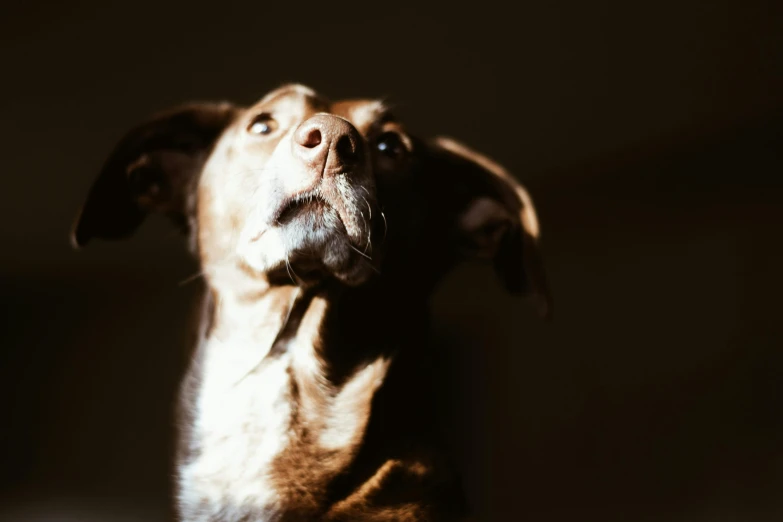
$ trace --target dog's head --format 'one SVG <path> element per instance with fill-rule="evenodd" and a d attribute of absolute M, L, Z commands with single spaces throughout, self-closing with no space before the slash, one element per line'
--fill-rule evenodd
<path fill-rule="evenodd" d="M 538 249 L 539 228 L 533 204 L 525 189 L 493 161 L 449 139 L 426 142 L 408 134 L 383 103 L 372 99 L 333 102 L 298 84 L 275 90 L 247 109 L 227 104 L 191 104 L 160 115 L 129 132 L 116 147 L 90 191 L 73 231 L 73 242 L 80 247 L 94 237 L 112 239 L 129 236 L 151 211 L 166 214 L 188 235 L 208 277 L 215 284 L 239 284 L 250 279 L 270 284 L 299 284 L 330 279 L 352 287 L 383 277 L 429 289 L 459 258 L 474 257 L 492 260 L 509 291 L 535 294 L 545 315 L 551 306 Z"/>

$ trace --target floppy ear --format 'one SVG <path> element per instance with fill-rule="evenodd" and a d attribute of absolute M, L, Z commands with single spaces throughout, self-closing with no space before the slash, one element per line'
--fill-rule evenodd
<path fill-rule="evenodd" d="M 457 210 L 457 232 L 460 245 L 466 256 L 492 260 L 499 276 L 507 289 L 512 293 L 532 295 L 536 299 L 540 315 L 548 319 L 552 312 L 552 301 L 538 243 L 540 233 L 537 215 L 530 194 L 504 168 L 488 158 L 451 139 L 442 137 L 435 140 L 435 147 L 439 150 L 440 160 L 447 162 L 452 184 L 459 185 L 462 195 Z"/>
<path fill-rule="evenodd" d="M 188 230 L 188 212 L 193 203 L 188 198 L 196 184 L 202 166 L 215 142 L 236 114 L 237 109 L 227 103 L 199 103 L 180 107 L 158 115 L 133 129 L 119 142 L 106 161 L 97 179 L 92 186 L 75 222 L 72 232 L 72 242 L 76 247 L 84 246 L 91 238 L 118 239 L 131 235 L 150 211 L 166 214 L 183 232 Z"/>

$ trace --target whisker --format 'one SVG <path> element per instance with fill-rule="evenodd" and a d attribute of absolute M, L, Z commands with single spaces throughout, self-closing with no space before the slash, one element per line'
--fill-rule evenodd
<path fill-rule="evenodd" d="M 364 215 L 362 210 L 359 214 L 361 216 L 363 224 L 363 229 L 368 231 L 368 244 L 365 245 L 364 252 L 366 253 L 369 247 L 371 228 L 372 227 L 368 226 L 367 220 Z"/>
<path fill-rule="evenodd" d="M 348 246 L 356 252 L 360 254 L 362 256 L 371 261 L 372 261 L 372 258 L 355 247 L 349 242 L 347 241 Z"/>
<path fill-rule="evenodd" d="M 200 270 L 194 274 L 187 277 L 178 283 L 178 286 L 182 287 L 200 278 L 205 278 L 208 273 L 204 270 Z M 212 267 L 217 267 L 224 266 L 228 265 L 238 258 L 236 254 L 230 254 L 224 258 L 215 260 L 210 263 Z"/>
<path fill-rule="evenodd" d="M 367 264 L 370 268 L 372 270 L 377 274 L 379 275 L 382 273 L 381 272 L 373 263 L 366 259 L 362 259 L 363 262 Z"/>
<path fill-rule="evenodd" d="M 384 241 L 385 241 L 388 229 L 386 217 L 384 213 L 385 212 L 381 212 L 381 215 L 383 219 L 384 223 Z"/>
<path fill-rule="evenodd" d="M 202 277 L 206 275 L 204 271 L 200 271 L 184 279 L 178 283 L 178 286 L 183 286 Z"/>
<path fill-rule="evenodd" d="M 363 197 L 365 196 L 361 196 L 362 198 L 365 202 L 368 208 L 369 218 L 371 221 L 372 219 L 372 214 L 371 207 L 369 203 L 366 198 Z"/>
<path fill-rule="evenodd" d="M 292 274 L 293 270 L 290 264 L 288 255 L 286 253 L 286 257 L 285 262 L 288 275 L 294 285 L 298 284 L 297 283 Z"/>
<path fill-rule="evenodd" d="M 271 229 L 269 228 L 267 228 L 258 233 L 250 239 L 250 242 L 254 242 L 257 241 L 265 234 Z"/>

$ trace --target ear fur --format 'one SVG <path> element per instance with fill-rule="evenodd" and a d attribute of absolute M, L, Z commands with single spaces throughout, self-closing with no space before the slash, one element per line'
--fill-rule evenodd
<path fill-rule="evenodd" d="M 552 300 L 542 261 L 539 243 L 540 229 L 537 214 L 531 198 L 526 189 L 501 166 L 487 157 L 450 138 L 440 137 L 435 140 L 435 146 L 449 154 L 454 166 L 469 172 L 474 182 L 481 182 L 482 188 L 461 212 L 458 225 L 470 256 L 488 259 L 492 259 L 497 273 L 507 289 L 512 293 L 532 295 L 536 300 L 540 315 L 548 319 L 552 312 Z"/>
<path fill-rule="evenodd" d="M 188 230 L 189 197 L 197 182 L 201 169 L 215 142 L 239 110 L 229 103 L 195 103 L 176 108 L 156 116 L 131 130 L 122 138 L 106 161 L 75 221 L 72 231 L 72 243 L 77 247 L 83 246 L 93 238 L 120 239 L 132 234 L 151 210 L 168 215 L 180 229 Z"/>

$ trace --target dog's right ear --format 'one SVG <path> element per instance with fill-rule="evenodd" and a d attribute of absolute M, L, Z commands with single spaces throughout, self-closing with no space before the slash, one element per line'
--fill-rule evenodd
<path fill-rule="evenodd" d="M 451 201 L 452 209 L 446 212 L 456 214 L 456 238 L 464 257 L 492 260 L 497 273 L 507 290 L 514 294 L 531 296 L 535 299 L 541 316 L 548 319 L 552 313 L 552 299 L 540 252 L 538 218 L 532 199 L 526 189 L 498 163 L 457 141 L 443 137 L 435 139 L 429 150 L 430 156 L 435 162 L 433 170 L 439 170 L 444 177 L 438 179 L 438 192 L 446 195 L 446 200 Z"/>
<path fill-rule="evenodd" d="M 160 114 L 131 130 L 117 145 L 106 161 L 97 179 L 92 186 L 75 222 L 71 237 L 73 245 L 80 248 L 93 238 L 118 239 L 131 235 L 150 211 L 166 214 L 183 232 L 188 230 L 188 212 L 193 204 L 189 195 L 195 188 L 202 167 L 216 141 L 240 110 L 228 103 L 199 103 L 183 106 Z"/>

